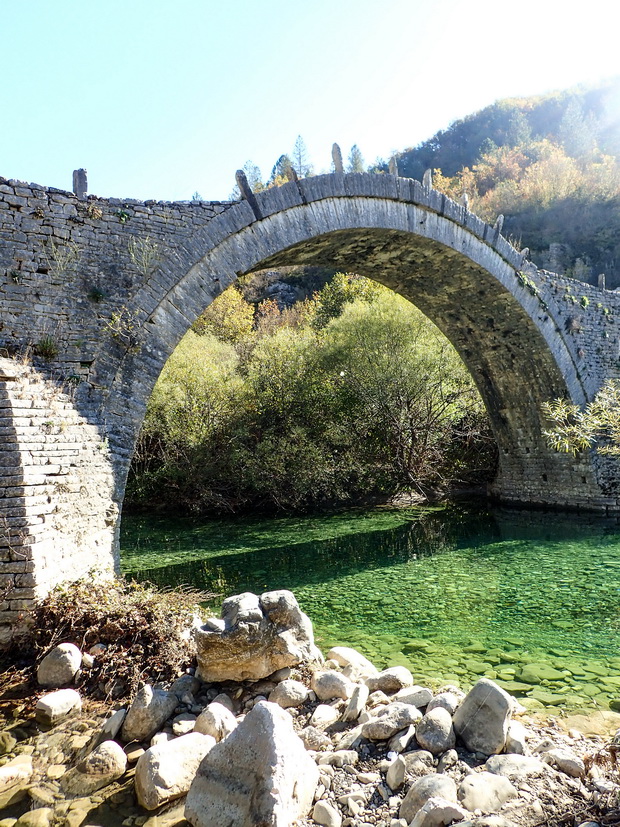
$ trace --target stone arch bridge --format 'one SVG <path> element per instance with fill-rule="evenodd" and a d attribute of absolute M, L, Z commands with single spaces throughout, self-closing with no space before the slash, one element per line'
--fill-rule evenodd
<path fill-rule="evenodd" d="M 321 264 L 370 276 L 411 300 L 441 328 L 465 360 L 488 408 L 499 447 L 499 471 L 491 491 L 502 500 L 597 510 L 617 510 L 620 503 L 619 479 L 612 462 L 589 454 L 575 458 L 550 452 L 542 436 L 541 402 L 562 396 L 581 404 L 591 400 L 605 379 L 619 375 L 620 295 L 536 269 L 493 228 L 431 187 L 392 175 L 334 173 L 287 183 L 238 202 L 161 202 L 95 198 L 0 178 L 0 625 L 7 633 L 33 601 L 60 580 L 81 577 L 94 568 L 112 570 L 117 563 L 120 512 L 128 468 L 149 395 L 165 361 L 194 320 L 214 298 L 240 275 L 258 268 L 297 264 Z"/>

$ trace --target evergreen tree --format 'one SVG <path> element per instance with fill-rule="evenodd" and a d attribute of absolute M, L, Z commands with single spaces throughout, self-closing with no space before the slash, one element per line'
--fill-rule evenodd
<path fill-rule="evenodd" d="M 347 172 L 354 173 L 364 172 L 365 170 L 364 160 L 361 152 L 357 144 L 354 144 L 351 149 L 348 160 Z"/>
<path fill-rule="evenodd" d="M 304 141 L 300 134 L 298 135 L 293 149 L 292 158 L 292 165 L 299 178 L 300 177 L 306 177 L 312 174 L 312 165 L 309 163 L 307 149 Z"/>

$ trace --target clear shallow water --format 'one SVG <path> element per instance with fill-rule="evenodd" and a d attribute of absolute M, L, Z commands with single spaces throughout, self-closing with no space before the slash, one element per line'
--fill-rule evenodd
<path fill-rule="evenodd" d="M 290 588 L 313 621 L 318 643 L 325 650 L 335 644 L 353 645 L 381 666 L 403 664 L 411 668 L 417 681 L 455 682 L 466 688 L 483 675 L 491 677 L 531 705 L 596 706 L 606 708 L 620 698 L 620 529 L 617 521 L 597 517 L 447 506 L 439 508 L 381 509 L 318 517 L 213 521 L 200 524 L 149 517 L 123 517 L 122 560 L 124 574 L 164 586 L 186 584 L 227 595 L 239 592 Z M 221 598 L 211 604 L 218 611 Z"/>

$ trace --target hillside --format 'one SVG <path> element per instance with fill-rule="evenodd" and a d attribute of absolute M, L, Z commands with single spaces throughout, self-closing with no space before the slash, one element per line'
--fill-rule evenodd
<path fill-rule="evenodd" d="M 529 247 L 531 259 L 539 266 L 595 283 L 600 273 L 605 273 L 608 287 L 620 286 L 620 77 L 594 88 L 578 87 L 537 97 L 502 100 L 449 126 L 418 146 L 397 154 L 399 174 L 421 180 L 426 168 L 434 171 L 434 186 L 457 199 L 467 192 L 470 208 L 487 221 L 494 222 L 499 213 L 505 216 L 504 233 L 517 247 Z M 378 169 L 387 169 L 387 164 L 379 164 Z"/>

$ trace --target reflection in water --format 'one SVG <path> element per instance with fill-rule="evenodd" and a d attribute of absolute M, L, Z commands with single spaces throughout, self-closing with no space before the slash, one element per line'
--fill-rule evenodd
<path fill-rule="evenodd" d="M 466 686 L 485 673 L 514 691 L 551 703 L 606 705 L 620 694 L 620 660 L 616 658 L 620 613 L 620 530 L 616 521 L 578 515 L 450 506 L 400 510 L 381 509 L 318 518 L 213 522 L 202 525 L 124 518 L 123 566 L 134 577 L 164 586 L 186 583 L 225 595 L 246 591 L 260 592 L 278 588 L 291 589 L 314 623 L 319 642 L 325 647 L 338 643 L 357 646 L 380 665 L 401 663 L 412 668 L 417 679 L 449 678 Z M 551 672 L 533 669 L 538 663 L 553 667 Z"/>

